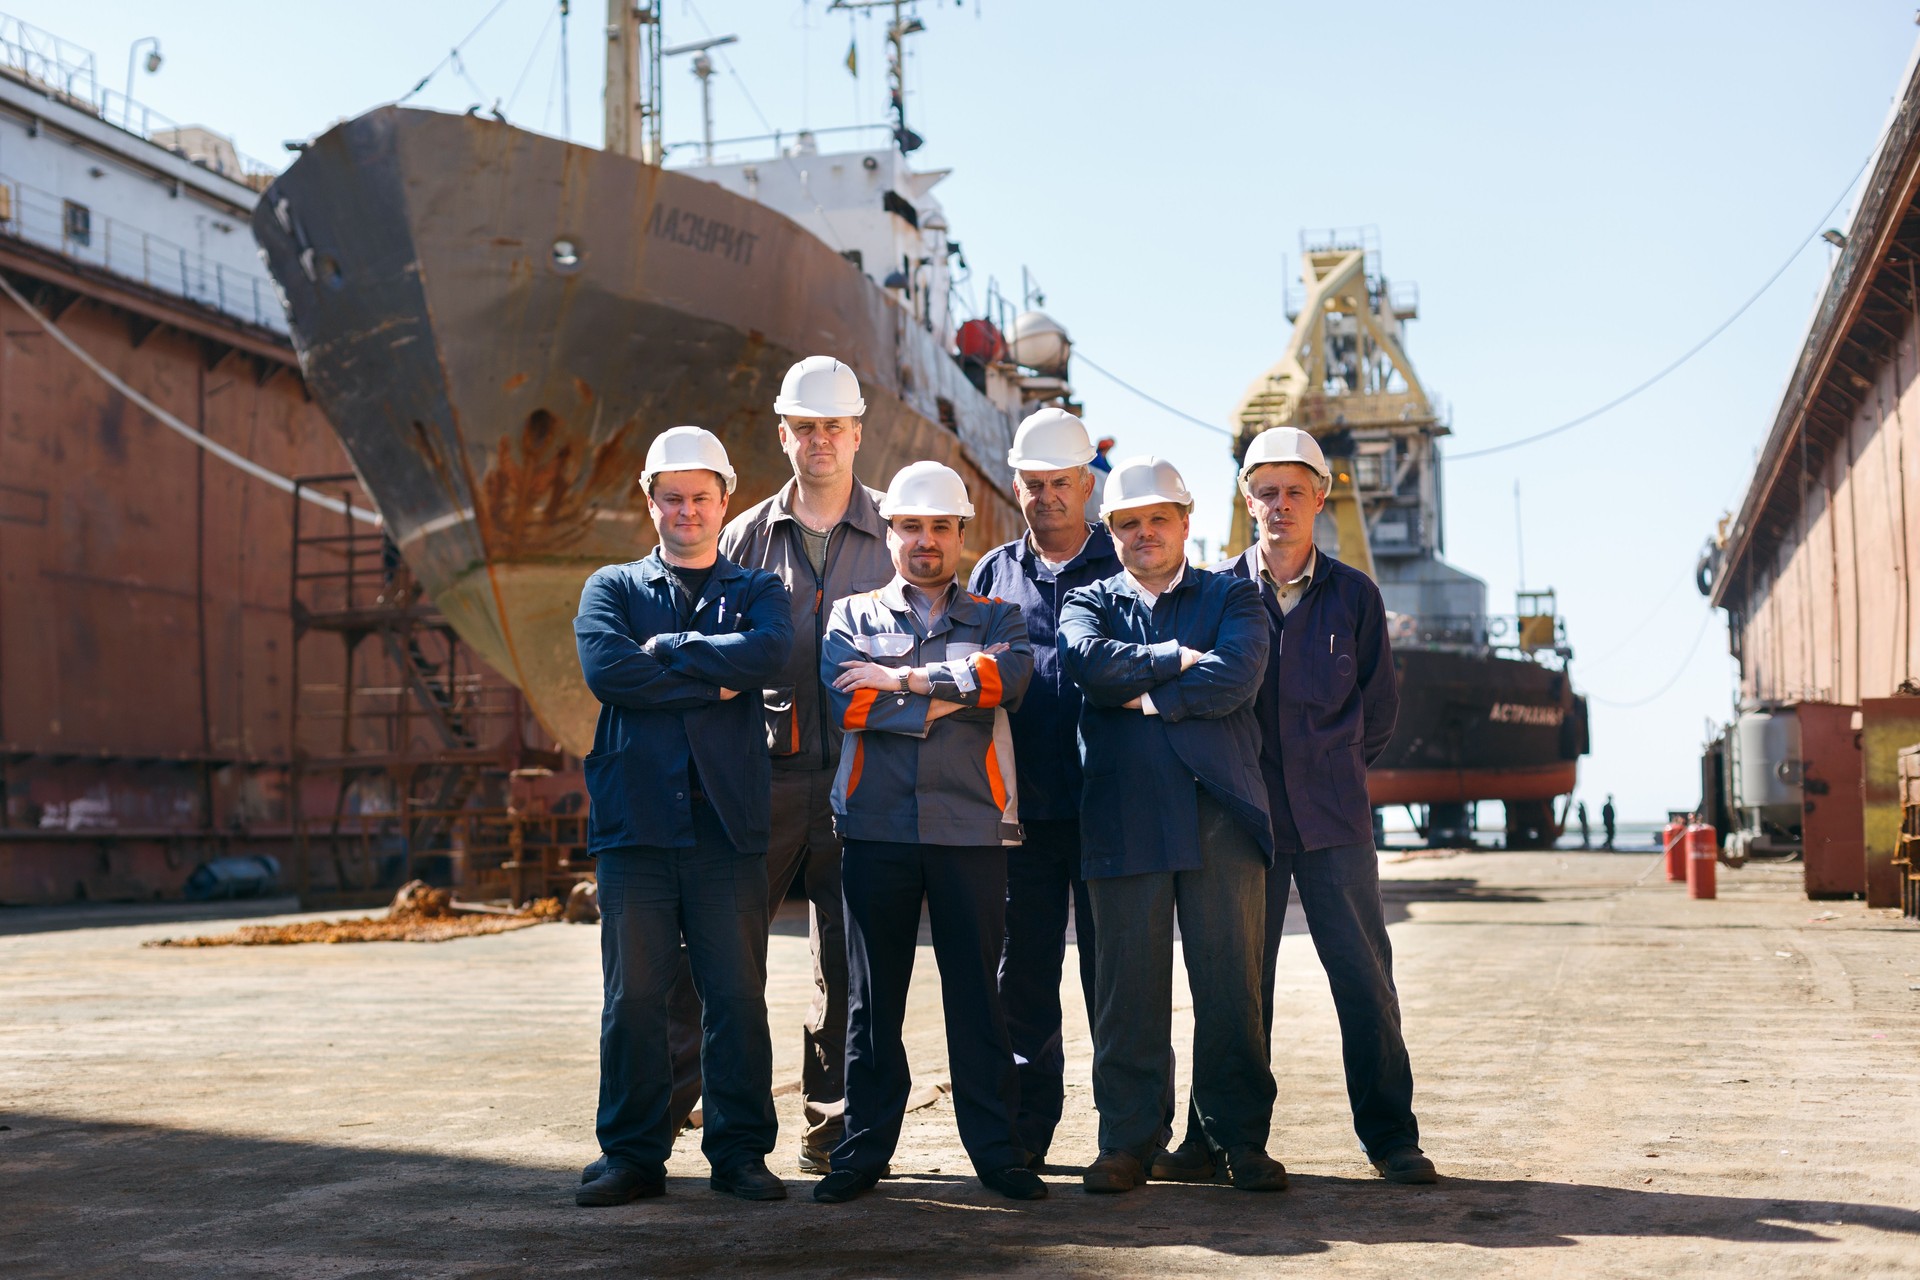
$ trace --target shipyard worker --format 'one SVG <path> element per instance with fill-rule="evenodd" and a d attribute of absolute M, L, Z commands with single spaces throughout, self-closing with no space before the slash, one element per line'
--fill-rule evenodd
<path fill-rule="evenodd" d="M 650 446 L 641 480 L 660 545 L 645 559 L 596 571 L 584 588 L 574 628 L 585 681 L 601 705 L 592 752 L 584 763 L 590 800 L 589 853 L 597 858 L 604 988 L 597 1134 L 602 1152 L 576 1193 L 580 1205 L 610 1205 L 661 1194 L 675 1130 L 670 1103 L 669 996 L 683 962 L 703 999 L 704 1150 L 715 1188 L 753 1201 L 785 1198 L 785 1187 L 763 1163 L 777 1137 L 764 992 L 767 938 L 768 756 L 756 691 L 784 669 L 793 630 L 785 592 L 776 575 L 735 565 L 715 550 L 736 476 L 717 437 L 689 425 L 663 432 Z"/>
<path fill-rule="evenodd" d="M 788 587 L 793 637 L 791 656 L 754 696 L 764 704 L 765 735 L 772 760 L 771 831 L 767 862 L 770 913 L 777 911 L 797 880 L 809 902 L 814 994 L 802 1031 L 801 1075 L 803 1118 L 799 1168 L 823 1175 L 841 1132 L 846 1019 L 846 952 L 839 879 L 840 846 L 832 827 L 829 793 L 842 742 L 839 726 L 824 713 L 818 638 L 832 607 L 843 597 L 880 588 L 894 576 L 875 495 L 854 476 L 865 404 L 854 372 L 829 356 L 812 356 L 789 369 L 775 403 L 778 442 L 792 468 L 792 479 L 771 497 L 736 515 L 721 536 L 721 553 L 739 565 L 771 571 Z M 676 1002 L 676 1122 L 682 1121 L 698 1094 L 698 1003 L 691 998 Z"/>
<path fill-rule="evenodd" d="M 1577 819 L 1581 834 L 1581 849 L 1587 849 L 1591 848 L 1591 830 L 1588 809 L 1583 799 L 1576 805 Z"/>
<path fill-rule="evenodd" d="M 835 823 L 843 842 L 842 875 L 850 967 L 845 1133 L 814 1196 L 827 1204 L 849 1200 L 875 1185 L 888 1169 L 904 1119 L 911 1078 L 902 1033 L 924 897 L 939 971 L 956 1119 L 963 1144 L 983 1184 L 1016 1200 L 1043 1199 L 1046 1185 L 1032 1172 L 1013 1125 L 1018 1082 L 994 976 L 1004 937 L 1008 846 L 1021 838 L 1007 709 L 1018 705 L 1032 672 L 1033 657 L 1018 606 L 968 594 L 956 580 L 964 526 L 974 511 L 960 476 L 937 462 L 915 462 L 896 474 L 882 502 L 895 575 L 883 589 L 843 600 L 834 608 L 822 645 L 821 675 L 830 681 L 830 705 L 847 738 L 833 788 Z"/>
<path fill-rule="evenodd" d="M 1612 794 L 1608 793 L 1603 804 L 1601 812 L 1603 831 L 1603 851 L 1614 851 L 1616 835 L 1616 813 Z"/>
<path fill-rule="evenodd" d="M 1272 816 L 1276 858 L 1266 884 L 1267 924 L 1261 982 L 1261 1011 L 1270 1038 L 1275 970 L 1291 883 L 1297 889 L 1311 937 L 1329 980 L 1341 1031 L 1346 1082 L 1357 1135 L 1377 1173 L 1393 1183 L 1433 1183 L 1435 1170 L 1419 1146 L 1410 1062 L 1404 1041 L 1381 900 L 1366 770 L 1393 736 L 1399 699 L 1382 598 L 1372 579 L 1315 548 L 1312 530 L 1331 486 L 1331 472 L 1316 441 L 1305 431 L 1283 426 L 1260 433 L 1249 446 L 1238 478 L 1257 541 L 1220 569 L 1256 591 L 1272 638 L 1256 704 L 1262 738 L 1260 769 Z M 1185 1141 L 1156 1167 L 1156 1176 L 1200 1180 L 1212 1175 L 1214 1160 L 1203 1126 L 1191 1120 Z"/>
<path fill-rule="evenodd" d="M 1079 689 L 1065 673 L 1055 641 L 1059 608 L 1066 593 L 1120 572 L 1110 534 L 1084 517 L 1096 483 L 1090 466 L 1097 452 L 1080 418 L 1062 409 L 1045 407 L 1026 418 L 1015 433 L 1008 461 L 1013 470 L 1012 493 L 1026 520 L 1028 533 L 983 555 L 969 580 L 972 593 L 1018 604 L 1034 650 L 1034 672 L 1020 706 L 1010 714 L 1024 844 L 1008 852 L 1006 939 L 1000 961 L 999 988 L 1018 1073 L 1017 1134 L 1036 1165 L 1044 1161 L 1063 1110 L 1065 1054 L 1062 1028 L 1061 981 L 1070 909 L 1077 939 L 1080 983 L 1090 1023 L 1094 1008 L 1094 925 L 1080 866 Z"/>
<path fill-rule="evenodd" d="M 1262 1030 L 1260 988 L 1266 876 L 1273 842 L 1258 772 L 1259 734 L 1252 707 L 1266 663 L 1269 635 L 1257 592 L 1247 583 L 1187 566 L 1185 554 L 1192 497 L 1172 464 L 1145 455 L 1117 464 L 1105 484 L 1102 511 L 1124 571 L 1069 593 L 1060 613 L 1058 643 L 1067 673 L 1082 689 L 1080 739 L 1083 753 L 1082 864 L 1096 928 L 1093 1092 L 1099 1115 L 1099 1154 L 1082 1179 L 1089 1192 L 1124 1192 L 1143 1183 L 1162 1142 L 1169 1079 L 1174 925 L 1178 922 L 1194 1009 L 1193 1090 L 1210 1143 L 1222 1150 L 1235 1187 L 1274 1192 L 1287 1187 L 1286 1169 L 1265 1153 L 1275 1089 Z"/>

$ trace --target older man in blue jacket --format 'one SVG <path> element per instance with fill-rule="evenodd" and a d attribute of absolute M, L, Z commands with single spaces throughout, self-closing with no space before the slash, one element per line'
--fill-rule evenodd
<path fill-rule="evenodd" d="M 581 1206 L 613 1205 L 661 1194 L 672 1144 L 669 997 L 681 964 L 681 938 L 703 1006 L 704 1152 L 712 1165 L 711 1187 L 750 1200 L 783 1199 L 787 1191 L 764 1163 L 777 1138 L 765 1000 L 770 769 L 759 699 L 739 696 L 770 684 L 789 656 L 792 625 L 785 587 L 770 571 L 742 569 L 716 553 L 735 476 L 718 438 L 697 427 L 675 427 L 653 441 L 641 479 L 661 544 L 644 560 L 598 570 L 584 587 L 574 628 L 585 681 L 602 705 L 585 773 L 590 797 L 589 852 L 597 858 L 604 988 L 597 1134 L 603 1154 L 575 1195 Z"/>
<path fill-rule="evenodd" d="M 1117 545 L 1123 573 L 1070 594 L 1060 616 L 1059 641 L 1064 664 L 1083 692 L 1083 864 L 1097 928 L 1093 1090 L 1100 1115 L 1100 1154 L 1083 1176 L 1090 1192 L 1124 1192 L 1142 1183 L 1162 1138 L 1170 1050 L 1173 926 L 1177 915 L 1194 1006 L 1193 1088 L 1206 1137 L 1223 1152 L 1236 1187 L 1273 1192 L 1287 1187 L 1286 1170 L 1264 1152 L 1275 1094 L 1261 1021 L 1260 984 L 1266 877 L 1272 845 L 1253 704 L 1266 663 L 1269 633 L 1252 585 L 1189 567 L 1184 559 L 1192 499 L 1175 468 L 1161 459 L 1141 456 L 1116 466 L 1107 482 L 1102 510 Z"/>
<path fill-rule="evenodd" d="M 1013 493 L 1028 523 L 1027 535 L 989 551 L 975 566 L 968 590 L 1018 605 L 1033 648 L 1034 670 L 1023 701 L 1009 713 L 1025 843 L 1008 853 L 1005 942 L 997 976 L 1019 1078 L 1018 1133 L 1034 1164 L 1043 1164 L 1063 1112 L 1065 1063 L 1061 982 L 1070 907 L 1076 936 L 1081 984 L 1089 1021 L 1093 1018 L 1095 929 L 1081 865 L 1080 807 L 1082 783 L 1077 739 L 1081 693 L 1064 669 L 1055 640 L 1060 607 L 1069 591 L 1113 576 L 1121 570 L 1107 529 L 1087 522 L 1085 514 L 1095 483 L 1090 465 L 1097 452 L 1080 418 L 1059 408 L 1045 408 L 1020 423 L 1007 461 L 1014 470 Z"/>
<path fill-rule="evenodd" d="M 1312 939 L 1329 979 L 1342 1035 L 1344 1070 L 1356 1132 L 1374 1168 L 1391 1183 L 1432 1183 L 1437 1172 L 1420 1148 L 1409 1056 L 1405 1045 L 1380 894 L 1366 771 L 1392 739 L 1399 704 L 1381 593 L 1368 576 L 1315 549 L 1313 520 L 1325 503 L 1332 474 L 1316 441 L 1306 431 L 1283 427 L 1264 431 L 1249 444 L 1239 481 L 1258 540 L 1221 571 L 1257 588 L 1273 638 L 1256 705 L 1262 736 L 1261 771 L 1273 821 L 1276 860 L 1268 879 L 1262 1006 L 1270 1033 L 1275 972 L 1290 884 L 1297 887 Z M 1191 1120 L 1187 1139 L 1156 1166 L 1155 1175 L 1179 1179 L 1211 1176 L 1213 1160 L 1200 1126 Z"/>

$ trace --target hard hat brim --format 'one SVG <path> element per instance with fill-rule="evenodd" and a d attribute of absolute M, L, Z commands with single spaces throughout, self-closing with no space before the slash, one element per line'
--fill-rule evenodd
<path fill-rule="evenodd" d="M 847 417 L 858 418 L 863 416 L 867 408 L 864 398 L 855 401 L 849 406 L 837 411 L 822 410 L 780 396 L 775 402 L 774 409 L 777 415 L 789 418 L 826 418 Z"/>
<path fill-rule="evenodd" d="M 901 516 L 938 517 L 943 516 L 961 519 L 970 519 L 974 517 L 974 512 L 970 505 L 966 511 L 955 511 L 923 505 L 902 506 L 896 507 L 882 504 L 878 511 L 882 518 L 888 520 Z"/>
<path fill-rule="evenodd" d="M 1127 510 L 1166 504 L 1179 507 L 1190 514 L 1194 503 L 1190 496 L 1185 499 L 1164 495 L 1142 495 L 1137 497 L 1110 503 L 1103 503 L 1100 512 L 1100 518 L 1104 521 L 1114 514 Z"/>
<path fill-rule="evenodd" d="M 687 463 L 681 464 L 669 463 L 643 471 L 637 483 L 644 489 L 650 489 L 652 479 L 671 472 L 706 471 L 722 478 L 724 495 L 731 497 L 737 486 L 737 475 L 730 466 L 724 470 L 708 465 L 697 463 Z"/>
<path fill-rule="evenodd" d="M 1332 476 L 1330 467 L 1319 465 L 1304 457 L 1281 457 L 1277 458 L 1264 458 L 1244 464 L 1238 476 L 1238 485 L 1244 496 L 1248 493 L 1248 482 L 1252 473 L 1262 467 L 1273 465 L 1299 465 L 1305 467 L 1320 478 L 1323 483 L 1331 484 Z"/>
<path fill-rule="evenodd" d="M 1052 459 L 1020 458 L 1010 454 L 1008 460 L 1009 464 L 1014 470 L 1027 471 L 1049 471 L 1073 469 L 1089 465 L 1097 455 L 1097 451 L 1091 449 L 1085 457 L 1069 460 Z"/>

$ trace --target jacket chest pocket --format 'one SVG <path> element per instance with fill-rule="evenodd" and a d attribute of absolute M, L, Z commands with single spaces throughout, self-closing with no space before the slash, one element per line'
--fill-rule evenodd
<path fill-rule="evenodd" d="M 917 637 L 910 633 L 884 632 L 880 633 L 855 635 L 851 637 L 852 643 L 865 656 L 872 661 L 887 665 L 897 664 L 914 653 Z"/>
<path fill-rule="evenodd" d="M 1349 700 L 1357 684 L 1357 652 L 1353 637 L 1325 630 L 1313 631 L 1289 628 L 1284 633 L 1281 665 L 1281 693 L 1322 714 L 1336 710 Z"/>

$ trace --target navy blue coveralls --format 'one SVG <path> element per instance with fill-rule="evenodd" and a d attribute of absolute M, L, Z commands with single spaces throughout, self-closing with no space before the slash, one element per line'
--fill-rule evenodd
<path fill-rule="evenodd" d="M 601 705 L 592 752 L 583 764 L 590 798 L 589 853 L 597 858 L 604 989 L 597 1135 L 608 1166 L 661 1177 L 672 1148 L 669 997 L 681 965 L 681 937 L 703 1008 L 704 1152 L 716 1172 L 768 1154 L 776 1141 L 765 989 L 770 773 L 759 691 L 782 669 L 792 640 L 787 592 L 776 576 L 717 558 L 697 600 L 685 597 L 657 551 L 640 561 L 600 569 L 584 586 L 574 628 L 583 675 Z"/>
<path fill-rule="evenodd" d="M 1025 1148 L 1036 1156 L 1046 1155 L 1063 1110 L 1065 1063 L 1060 992 L 1070 905 L 1078 952 L 1080 980 L 1090 1025 L 1094 1010 L 1095 937 L 1092 910 L 1080 871 L 1081 766 L 1077 738 L 1082 694 L 1061 663 L 1056 643 L 1058 611 L 1067 593 L 1122 571 L 1107 529 L 1089 524 L 1083 548 L 1056 572 L 1047 566 L 1025 536 L 988 552 L 975 566 L 968 590 L 1019 605 L 1034 650 L 1034 670 L 1023 701 L 1010 714 L 1025 844 L 1009 851 L 1006 896 L 1007 927 L 997 979 L 1020 1080 L 1017 1130 Z"/>
<path fill-rule="evenodd" d="M 1262 731 L 1261 772 L 1269 796 L 1276 855 L 1267 883 L 1267 925 L 1262 983 L 1263 1007 L 1270 1040 L 1274 981 L 1290 883 L 1297 887 L 1311 936 L 1330 983 L 1342 1034 L 1344 1071 L 1357 1135 L 1371 1158 L 1419 1144 L 1410 1061 L 1405 1044 L 1381 899 L 1366 771 L 1393 737 L 1399 701 L 1381 593 L 1369 577 L 1319 551 L 1309 583 L 1291 611 L 1283 614 L 1273 588 L 1263 577 L 1259 543 L 1221 565 L 1218 571 L 1258 585 L 1274 640 L 1255 708 Z"/>
<path fill-rule="evenodd" d="M 1274 847 L 1259 769 L 1260 731 L 1253 708 L 1270 641 L 1257 593 L 1250 585 L 1190 566 L 1150 604 L 1124 573 L 1071 593 L 1060 613 L 1058 644 L 1068 671 L 1082 689 L 1084 873 L 1098 928 L 1093 1080 L 1102 1151 L 1126 1151 L 1148 1164 L 1164 1139 L 1170 1070 L 1173 937 L 1176 917 L 1194 1002 L 1193 1086 L 1209 1140 L 1221 1148 L 1265 1147 L 1275 1092 L 1259 1015 L 1260 958 L 1266 912 L 1261 891 Z M 1200 650 L 1201 660 L 1183 671 L 1181 647 Z M 1126 704 L 1150 693 L 1155 715 Z"/>

